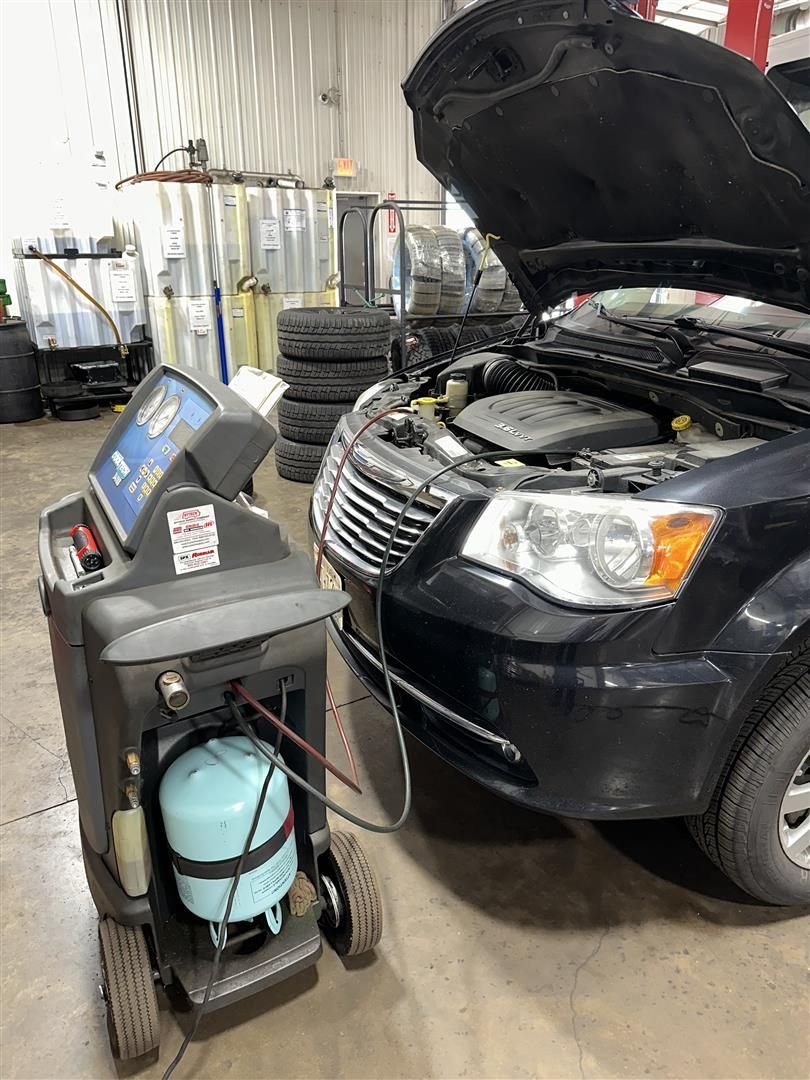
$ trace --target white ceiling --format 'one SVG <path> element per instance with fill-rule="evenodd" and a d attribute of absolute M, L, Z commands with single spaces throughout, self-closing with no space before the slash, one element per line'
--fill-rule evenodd
<path fill-rule="evenodd" d="M 700 34 L 725 22 L 728 6 L 727 0 L 658 0 L 656 16 L 656 21 L 683 31 Z"/>

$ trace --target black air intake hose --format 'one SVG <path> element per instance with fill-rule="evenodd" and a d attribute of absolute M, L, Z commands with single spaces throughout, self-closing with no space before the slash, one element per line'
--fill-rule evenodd
<path fill-rule="evenodd" d="M 505 358 L 492 361 L 486 365 L 482 374 L 482 380 L 484 388 L 488 394 L 502 394 L 522 391 L 543 390 L 556 390 L 553 376 L 538 370 L 531 365 L 523 364 L 517 361 Z"/>

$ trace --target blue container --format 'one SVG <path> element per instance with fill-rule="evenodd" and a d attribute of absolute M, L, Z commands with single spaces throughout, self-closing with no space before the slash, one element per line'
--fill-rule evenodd
<path fill-rule="evenodd" d="M 210 922 L 212 939 L 216 943 L 238 859 L 244 847 L 270 764 L 245 736 L 229 736 L 196 746 L 176 759 L 162 777 L 159 798 L 167 839 L 172 852 L 175 877 L 181 900 L 192 913 Z M 274 770 L 261 816 L 234 900 L 230 918 L 232 922 L 247 920 L 264 914 L 271 932 L 278 933 L 281 927 L 280 902 L 292 884 L 298 866 L 292 811 L 287 778 L 279 769 Z"/>

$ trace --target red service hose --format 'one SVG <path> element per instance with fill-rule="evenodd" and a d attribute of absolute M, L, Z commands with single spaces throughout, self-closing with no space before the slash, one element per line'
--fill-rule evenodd
<path fill-rule="evenodd" d="M 354 757 L 328 677 L 326 683 L 326 693 L 340 738 L 350 766 L 351 778 L 345 774 L 319 751 L 284 723 L 262 704 L 237 680 L 231 682 L 232 690 L 249 704 L 262 716 L 344 784 L 357 793 L 362 794 Z M 346 446 L 339 462 L 332 491 L 326 507 L 318 545 L 316 560 L 316 574 L 320 574 L 327 530 L 337 491 L 337 487 L 350 451 L 359 439 L 372 425 L 385 416 L 404 411 L 402 406 L 382 411 L 366 421 Z"/>
<path fill-rule="evenodd" d="M 231 684 L 232 689 L 236 693 L 262 716 L 271 723 L 288 738 L 306 752 L 344 784 L 359 794 L 363 794 L 357 783 L 330 762 L 326 757 L 283 722 L 270 710 L 263 705 L 235 679 Z"/>

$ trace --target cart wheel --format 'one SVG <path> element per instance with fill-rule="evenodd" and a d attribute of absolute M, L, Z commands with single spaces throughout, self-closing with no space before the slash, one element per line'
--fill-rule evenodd
<path fill-rule="evenodd" d="M 383 925 L 382 905 L 375 877 L 355 836 L 345 832 L 332 832 L 330 847 L 320 859 L 321 884 L 325 908 L 319 923 L 327 939 L 339 955 L 358 955 L 373 949 L 380 941 Z"/>
<path fill-rule="evenodd" d="M 103 991 L 106 1003 L 109 1040 L 114 1057 L 123 1060 L 139 1057 L 158 1047 L 160 1038 L 159 1013 L 150 957 L 143 931 L 140 927 L 123 926 L 108 917 L 99 921 L 99 935 L 103 980 Z"/>

